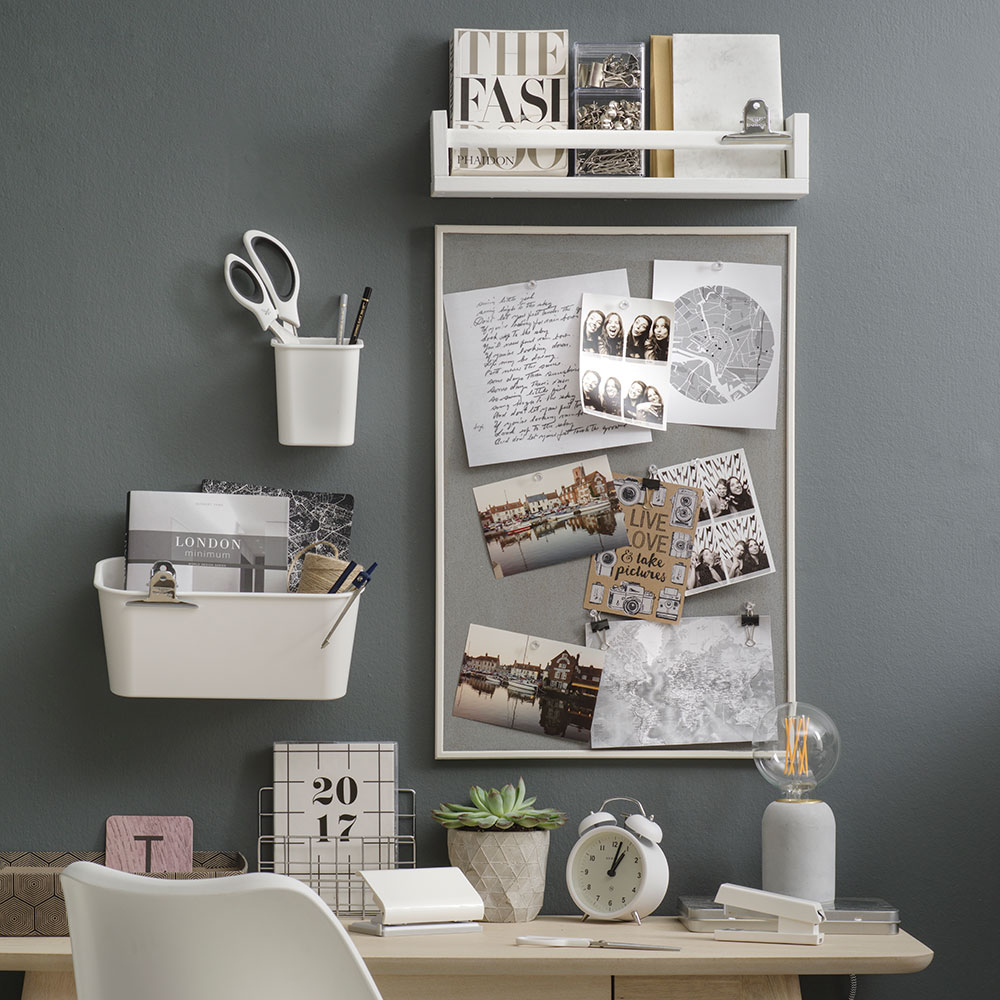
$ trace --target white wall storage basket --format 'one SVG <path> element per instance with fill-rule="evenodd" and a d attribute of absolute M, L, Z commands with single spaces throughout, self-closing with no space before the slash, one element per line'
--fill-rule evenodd
<path fill-rule="evenodd" d="M 321 644 L 352 595 L 184 592 L 178 597 L 196 607 L 135 603 L 147 594 L 123 590 L 124 558 L 104 559 L 95 566 L 94 586 L 98 590 L 111 692 L 124 697 L 304 700 L 333 700 L 346 695 L 360 595 L 351 605 L 324 649 Z"/>

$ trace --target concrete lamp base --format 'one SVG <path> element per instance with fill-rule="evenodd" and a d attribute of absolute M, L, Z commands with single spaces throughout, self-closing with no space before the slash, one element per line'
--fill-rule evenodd
<path fill-rule="evenodd" d="M 832 809 L 824 802 L 817 800 L 777 800 L 768 805 L 762 817 L 762 886 L 764 890 L 832 904 L 835 897 L 836 871 L 836 822 Z"/>

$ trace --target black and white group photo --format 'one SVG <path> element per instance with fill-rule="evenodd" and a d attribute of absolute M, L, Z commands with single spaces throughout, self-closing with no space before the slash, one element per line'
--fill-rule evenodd
<path fill-rule="evenodd" d="M 582 297 L 580 336 L 580 389 L 583 408 L 588 413 L 630 424 L 663 430 L 666 426 L 666 392 L 669 381 L 668 357 L 673 310 L 673 303 L 648 299 L 616 299 L 612 297 L 586 294 Z"/>

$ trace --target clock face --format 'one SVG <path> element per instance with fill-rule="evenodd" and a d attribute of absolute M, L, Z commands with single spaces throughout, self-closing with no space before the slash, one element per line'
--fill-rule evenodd
<path fill-rule="evenodd" d="M 575 845 L 567 870 L 567 881 L 574 900 L 584 911 L 594 916 L 616 917 L 638 908 L 642 909 L 640 898 L 649 895 L 643 891 L 649 874 L 645 857 L 634 838 L 619 827 L 611 826 L 595 830 L 585 836 Z"/>

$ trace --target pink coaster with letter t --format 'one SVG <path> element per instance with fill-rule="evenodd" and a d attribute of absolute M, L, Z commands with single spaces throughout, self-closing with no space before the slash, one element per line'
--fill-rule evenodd
<path fill-rule="evenodd" d="M 193 824 L 191 817 L 175 816 L 110 816 L 106 824 L 106 866 L 122 871 L 143 873 L 158 872 L 192 872 Z"/>

